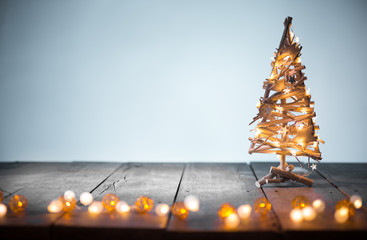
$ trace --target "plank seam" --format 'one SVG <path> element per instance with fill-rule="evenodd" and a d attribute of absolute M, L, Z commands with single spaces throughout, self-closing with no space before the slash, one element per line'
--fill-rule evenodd
<path fill-rule="evenodd" d="M 280 220 L 278 216 L 275 212 L 273 208 L 271 208 L 271 211 L 274 215 L 275 219 L 278 224 L 278 230 L 279 232 L 283 232 L 283 231 Z M 256 180 L 258 181 L 258 178 L 252 166 L 251 161 L 250 164 L 248 164 L 251 170 L 254 175 Z M 263 188 L 264 187 L 260 187 L 261 190 L 266 199 L 270 202 L 270 201 L 267 196 Z"/>
<path fill-rule="evenodd" d="M 350 196 L 340 188 L 333 182 L 329 179 L 323 174 L 318 170 L 316 169 L 314 170 L 323 178 L 327 181 L 339 191 L 345 196 L 345 197 L 350 198 Z"/>

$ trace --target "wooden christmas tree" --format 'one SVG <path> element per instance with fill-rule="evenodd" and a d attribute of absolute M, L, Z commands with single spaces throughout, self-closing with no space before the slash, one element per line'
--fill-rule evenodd
<path fill-rule="evenodd" d="M 254 138 L 249 138 L 251 145 L 249 149 L 249 153 L 265 153 L 276 154 L 280 156 L 280 165 L 277 167 L 272 167 L 269 174 L 255 183 L 259 187 L 266 183 L 276 183 L 286 181 L 290 179 L 307 185 L 312 187 L 313 180 L 291 172 L 295 166 L 286 164 L 286 156 L 293 156 L 302 164 L 297 157 L 302 156 L 308 157 L 308 164 L 311 158 L 317 161 L 321 160 L 321 154 L 319 148 L 319 142 L 324 143 L 315 132 L 320 128 L 315 123 L 315 114 L 309 90 L 306 90 L 305 81 L 307 79 L 302 71 L 306 67 L 301 64 L 300 53 L 302 48 L 298 39 L 291 30 L 292 17 L 286 17 L 284 24 L 285 28 L 283 34 L 279 47 L 271 64 L 272 68 L 271 75 L 264 83 L 265 93 L 257 105 L 259 112 L 250 125 L 260 119 L 255 129 L 255 134 Z M 313 169 L 317 166 L 313 164 Z"/>

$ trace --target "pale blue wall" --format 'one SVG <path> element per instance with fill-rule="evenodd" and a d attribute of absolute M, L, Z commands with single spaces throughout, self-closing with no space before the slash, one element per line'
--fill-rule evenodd
<path fill-rule="evenodd" d="M 270 59 L 281 38 L 284 17 L 293 16 L 293 28 L 303 47 L 302 61 L 306 65 L 307 85 L 311 90 L 321 129 L 318 134 L 327 142 L 321 148 L 325 162 L 366 161 L 365 144 L 367 52 L 367 1 L 186 1 L 105 1 L 35 1 L 6 1 L 0 0 L 0 161 L 29 160 L 49 161 L 78 160 L 133 161 L 241 161 L 275 159 L 272 155 L 248 155 L 248 137 L 252 136 L 248 124 L 257 112 L 255 104 L 263 94 L 262 83 L 270 71 Z"/>

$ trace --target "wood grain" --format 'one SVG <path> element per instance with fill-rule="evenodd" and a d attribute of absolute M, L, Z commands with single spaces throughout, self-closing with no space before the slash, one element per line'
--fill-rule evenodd
<path fill-rule="evenodd" d="M 224 226 L 223 221 L 218 218 L 217 213 L 219 206 L 226 202 L 230 203 L 236 207 L 242 204 L 253 204 L 255 199 L 259 197 L 264 197 L 262 191 L 254 186 L 256 179 L 247 164 L 229 163 L 231 164 L 215 163 L 207 163 L 203 164 L 197 163 L 189 163 L 184 174 L 177 197 L 176 201 L 183 201 L 186 196 L 191 195 L 197 196 L 200 200 L 200 212 L 191 212 L 186 220 L 180 220 L 171 216 L 167 231 L 168 239 L 246 239 L 257 238 L 260 232 L 263 237 L 276 238 L 278 227 L 277 222 L 272 214 L 262 219 L 257 214 L 252 213 L 251 218 L 247 221 L 242 222 L 240 226 L 234 229 L 228 229 Z"/>
<path fill-rule="evenodd" d="M 121 164 L 115 163 L 34 163 L 17 166 L 13 168 L 9 168 L 8 174 L 1 175 L 1 180 L 5 182 L 4 189 L 16 189 L 21 186 L 24 186 L 15 192 L 25 196 L 28 200 L 28 205 L 25 214 L 17 215 L 9 211 L 6 217 L 0 218 L 0 230 L 2 239 L 51 239 L 51 226 L 54 221 L 59 218 L 62 214 L 51 214 L 47 213 L 47 206 L 50 201 L 62 195 L 64 191 L 69 189 L 74 191 L 78 195 L 84 191 L 90 191 L 99 184 L 112 172 Z M 6 204 L 13 195 L 14 192 L 5 198 Z"/>
<path fill-rule="evenodd" d="M 267 197 L 271 203 L 275 213 L 280 220 L 282 231 L 284 231 L 287 238 L 307 239 L 314 238 L 316 235 L 320 238 L 344 237 L 348 238 L 361 236 L 361 234 L 365 234 L 367 228 L 366 221 L 363 222 L 364 214 L 360 212 L 360 217 L 353 218 L 352 221 L 346 224 L 338 224 L 334 219 L 334 208 L 336 203 L 344 197 L 339 191 L 321 176 L 315 172 L 314 172 L 308 177 L 314 180 L 313 188 L 308 187 L 296 182 L 292 182 L 288 181 L 283 183 L 273 184 L 267 184 L 262 187 Z M 314 221 L 310 222 L 295 223 L 291 221 L 289 214 L 292 209 L 291 200 L 298 195 L 303 195 L 307 197 L 312 201 L 316 199 L 323 199 L 326 203 L 326 208 L 324 213 L 319 215 Z M 272 163 L 252 163 L 253 170 L 257 176 L 262 176 L 267 173 Z"/>
<path fill-rule="evenodd" d="M 111 213 L 104 212 L 98 216 L 93 217 L 86 211 L 85 207 L 69 216 L 65 215 L 57 221 L 54 227 L 53 232 L 54 239 L 121 239 L 122 237 L 128 239 L 162 239 L 164 236 L 164 230 L 167 224 L 168 217 L 159 217 L 155 215 L 153 211 L 145 214 L 139 214 L 135 212 L 131 212 L 125 215 L 121 215 L 115 212 Z M 172 204 L 179 184 L 181 179 L 184 164 L 160 163 L 130 163 L 124 165 L 112 175 L 92 193 L 96 200 L 101 200 L 106 193 L 114 193 L 122 200 L 126 201 L 130 205 L 134 203 L 137 198 L 142 195 L 148 196 L 154 200 L 155 204 L 163 203 Z"/>

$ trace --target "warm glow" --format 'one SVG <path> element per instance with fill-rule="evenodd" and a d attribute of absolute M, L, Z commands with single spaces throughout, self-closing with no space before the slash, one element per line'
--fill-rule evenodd
<path fill-rule="evenodd" d="M 293 208 L 301 208 L 301 209 L 309 206 L 310 204 L 309 199 L 306 197 L 302 195 L 298 195 L 300 196 L 296 196 L 292 201 L 292 204 Z"/>
<path fill-rule="evenodd" d="M 299 57 L 297 57 L 295 61 L 295 63 L 301 63 L 301 58 Z"/>
<path fill-rule="evenodd" d="M 306 221 L 311 221 L 315 219 L 316 217 L 316 211 L 311 207 L 306 207 L 302 209 L 302 213 L 303 217 Z"/>
<path fill-rule="evenodd" d="M 290 213 L 290 217 L 293 222 L 298 223 L 302 221 L 303 219 L 303 217 L 302 210 L 298 209 L 293 209 Z"/>
<path fill-rule="evenodd" d="M 227 217 L 224 219 L 225 226 L 228 228 L 234 228 L 238 226 L 240 222 L 240 220 L 236 213 L 233 213 L 231 214 Z"/>
<path fill-rule="evenodd" d="M 152 210 L 154 206 L 154 201 L 148 197 L 144 196 L 141 196 L 136 200 L 135 205 L 135 210 L 140 213 L 144 213 L 148 212 Z"/>
<path fill-rule="evenodd" d="M 177 202 L 173 204 L 171 208 L 171 211 L 174 216 L 182 220 L 187 218 L 189 214 L 189 211 L 185 208 L 185 204 L 182 202 Z"/>
<path fill-rule="evenodd" d="M 255 201 L 253 206 L 256 213 L 263 215 L 266 215 L 271 209 L 271 205 L 269 201 L 266 198 L 262 197 L 264 198 L 259 198 Z"/>
<path fill-rule="evenodd" d="M 261 102 L 259 100 L 256 105 L 257 108 L 260 108 L 261 104 Z"/>
<path fill-rule="evenodd" d="M 302 126 L 301 124 L 297 126 L 298 131 L 302 130 L 303 128 L 303 124 Z"/>
<path fill-rule="evenodd" d="M 323 200 L 319 199 L 318 199 L 314 201 L 313 201 L 312 205 L 314 209 L 318 212 L 323 212 L 325 208 L 325 204 Z"/>
<path fill-rule="evenodd" d="M 302 113 L 306 114 L 307 112 L 307 110 L 303 108 L 301 111 Z"/>
<path fill-rule="evenodd" d="M 310 88 L 309 87 L 306 91 L 306 95 L 309 96 L 310 96 L 311 92 Z"/>
<path fill-rule="evenodd" d="M 88 208 L 88 212 L 91 214 L 100 214 L 103 210 L 103 204 L 99 201 L 94 201 Z"/>
<path fill-rule="evenodd" d="M 9 206 L 11 210 L 15 213 L 19 213 L 25 211 L 25 210 L 27 206 L 28 201 L 27 200 L 23 195 L 19 195 L 15 194 L 10 200 L 9 202 Z"/>
<path fill-rule="evenodd" d="M 284 111 L 284 108 L 279 106 L 275 106 L 276 109 L 280 111 Z"/>
<path fill-rule="evenodd" d="M 299 37 L 296 37 L 295 40 L 296 43 L 299 43 Z"/>
<path fill-rule="evenodd" d="M 334 215 L 335 219 L 338 223 L 344 223 L 348 220 L 349 216 L 349 213 L 348 208 L 344 207 L 342 207 L 337 210 L 336 210 Z"/>
<path fill-rule="evenodd" d="M 74 192 L 70 190 L 66 190 L 68 191 L 65 191 L 64 195 L 64 199 L 68 201 L 72 201 L 72 199 L 76 199 L 76 196 Z"/>
<path fill-rule="evenodd" d="M 167 216 L 167 215 L 169 212 L 169 205 L 167 204 L 161 203 L 163 204 L 158 204 L 155 208 L 155 213 L 159 216 Z"/>
<path fill-rule="evenodd" d="M 107 194 L 103 197 L 102 202 L 102 203 L 105 209 L 111 212 L 115 210 L 116 205 L 119 201 L 119 198 L 114 194 Z"/>
<path fill-rule="evenodd" d="M 282 91 L 286 94 L 290 93 L 290 89 L 288 88 L 286 89 L 285 89 Z"/>
<path fill-rule="evenodd" d="M 294 37 L 294 33 L 290 31 L 290 36 L 292 40 Z"/>
<path fill-rule="evenodd" d="M 353 195 L 352 197 L 351 195 L 350 201 L 354 206 L 357 210 L 358 209 L 362 207 L 362 199 L 361 197 L 357 195 Z"/>
<path fill-rule="evenodd" d="M 20 202 L 18 202 L 18 207 L 22 207 L 23 204 Z"/>
<path fill-rule="evenodd" d="M 1 217 L 5 216 L 7 212 L 7 208 L 5 204 L 0 203 L 0 217 Z"/>
<path fill-rule="evenodd" d="M 93 197 L 91 193 L 87 192 L 83 192 L 80 196 L 80 202 L 85 206 L 87 206 L 93 202 Z"/>
<path fill-rule="evenodd" d="M 291 152 L 292 156 L 296 156 L 297 154 L 295 150 L 291 150 Z"/>
<path fill-rule="evenodd" d="M 197 212 L 199 211 L 199 207 L 200 205 L 199 200 L 196 196 L 190 195 L 186 197 L 184 201 L 185 206 L 188 210 L 193 212 Z"/>
<path fill-rule="evenodd" d="M 51 213 L 58 213 L 62 211 L 63 207 L 62 202 L 58 199 L 54 199 L 56 200 L 50 201 L 52 202 L 48 205 L 47 210 Z"/>
<path fill-rule="evenodd" d="M 237 212 L 238 216 L 242 219 L 246 219 L 250 217 L 252 209 L 252 207 L 248 204 L 244 205 L 242 205 L 237 208 Z"/>
<path fill-rule="evenodd" d="M 279 141 L 276 140 L 276 142 L 275 140 L 273 144 L 278 147 L 279 147 L 280 144 Z"/>
<path fill-rule="evenodd" d="M 318 142 L 316 140 L 313 144 L 313 148 L 317 148 L 318 144 Z"/>
<path fill-rule="evenodd" d="M 256 139 L 261 133 L 261 131 L 257 128 L 256 127 L 255 135 Z"/>
<path fill-rule="evenodd" d="M 130 211 L 130 206 L 124 201 L 120 201 L 116 204 L 116 208 L 115 208 L 118 213 L 122 214 L 126 213 Z"/>
<path fill-rule="evenodd" d="M 218 211 L 218 216 L 221 218 L 225 218 L 229 216 L 230 215 L 235 212 L 235 210 L 234 206 L 228 203 L 225 203 L 221 205 Z"/>

